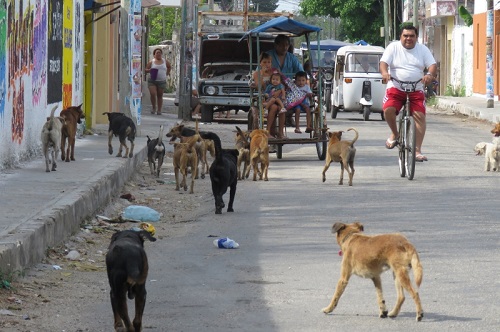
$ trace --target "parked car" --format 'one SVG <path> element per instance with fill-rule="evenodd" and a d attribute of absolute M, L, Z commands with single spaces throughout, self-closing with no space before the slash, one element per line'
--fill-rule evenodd
<path fill-rule="evenodd" d="M 200 37 L 198 72 L 199 77 L 198 86 L 199 100 L 202 106 L 201 111 L 201 122 L 213 122 L 213 112 L 236 110 L 249 111 L 251 102 L 249 82 L 252 71 L 256 69 L 260 52 L 267 51 L 274 48 L 274 37 L 271 35 L 261 36 L 258 49 L 255 39 L 252 44 L 252 51 L 254 63 L 250 64 L 250 55 L 249 44 L 247 40 L 240 40 L 244 34 L 243 32 L 220 33 L 213 33 L 204 35 Z"/>

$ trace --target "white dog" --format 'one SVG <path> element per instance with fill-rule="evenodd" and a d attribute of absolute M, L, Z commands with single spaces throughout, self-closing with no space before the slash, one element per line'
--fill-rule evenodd
<path fill-rule="evenodd" d="M 54 117 L 55 110 L 58 108 L 55 105 L 51 112 L 50 117 L 47 118 L 47 121 L 44 125 L 41 133 L 42 149 L 45 159 L 46 168 L 46 172 L 50 172 L 49 168 L 49 164 L 51 161 L 52 165 L 51 171 L 56 171 L 57 164 L 56 163 L 58 156 L 61 144 L 61 135 L 62 128 L 65 122 L 64 118 L 60 117 Z M 49 160 L 49 149 L 51 154 L 52 160 Z"/>
<path fill-rule="evenodd" d="M 474 149 L 477 155 L 485 155 L 485 162 L 484 171 L 500 171 L 500 145 L 494 141 L 493 143 L 483 142 L 477 143 Z"/>

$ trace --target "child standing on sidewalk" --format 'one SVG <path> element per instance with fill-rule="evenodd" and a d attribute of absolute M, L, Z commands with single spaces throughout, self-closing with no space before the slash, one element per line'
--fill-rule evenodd
<path fill-rule="evenodd" d="M 306 128 L 305 132 L 308 133 L 312 132 L 310 103 L 309 100 L 313 95 L 312 91 L 310 87 L 307 83 L 307 73 L 303 71 L 298 71 L 295 76 L 295 83 L 298 88 L 306 93 L 306 97 L 301 104 L 295 107 L 295 124 L 296 126 L 295 133 L 302 133 L 300 129 L 299 120 L 300 122 L 300 113 L 305 111 L 306 115 Z"/>

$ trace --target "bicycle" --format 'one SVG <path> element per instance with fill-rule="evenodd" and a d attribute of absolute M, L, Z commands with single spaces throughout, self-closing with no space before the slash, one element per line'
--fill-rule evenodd
<path fill-rule="evenodd" d="M 412 115 L 410 103 L 410 93 L 415 92 L 417 84 L 421 81 L 421 79 L 415 82 L 407 81 L 400 81 L 394 78 L 390 78 L 398 83 L 406 94 L 406 101 L 400 112 L 400 116 L 398 122 L 399 144 L 399 168 L 401 177 L 407 176 L 408 180 L 412 180 L 414 178 L 415 168 L 416 142 L 416 126 L 415 121 Z"/>

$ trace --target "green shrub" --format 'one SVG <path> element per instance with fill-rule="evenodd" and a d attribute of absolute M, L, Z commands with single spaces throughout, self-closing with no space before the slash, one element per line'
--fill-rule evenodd
<path fill-rule="evenodd" d="M 461 97 L 465 97 L 466 95 L 466 90 L 465 86 L 455 87 L 451 85 L 447 85 L 445 92 L 445 96 Z"/>

